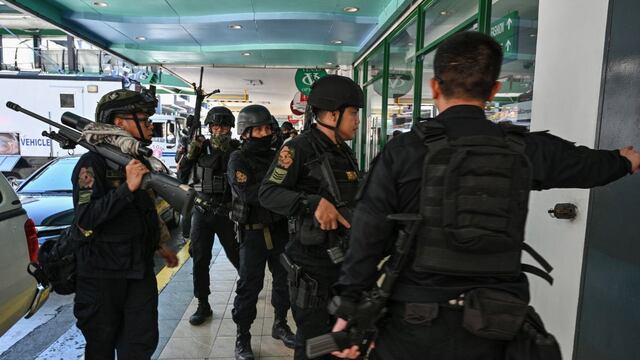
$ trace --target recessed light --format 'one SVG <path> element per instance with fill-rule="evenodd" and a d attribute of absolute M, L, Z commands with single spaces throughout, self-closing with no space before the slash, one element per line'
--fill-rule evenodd
<path fill-rule="evenodd" d="M 450 13 L 448 11 L 444 10 L 440 12 L 440 15 L 445 16 L 449 15 Z"/>
<path fill-rule="evenodd" d="M 103 2 L 94 2 L 93 5 L 99 7 L 105 7 L 110 6 L 107 3 Z"/>
<path fill-rule="evenodd" d="M 343 41 L 341 40 L 333 40 L 332 43 L 338 45 L 343 44 Z"/>
<path fill-rule="evenodd" d="M 346 12 L 350 13 L 354 13 L 359 11 L 359 8 L 357 7 L 345 7 L 343 10 Z"/>
<path fill-rule="evenodd" d="M 146 37 L 142 36 L 138 36 L 137 35 L 136 40 L 143 41 L 147 40 L 146 39 Z"/>
<path fill-rule="evenodd" d="M 244 56 L 249 56 L 252 54 L 249 52 L 245 52 L 241 54 Z"/>
<path fill-rule="evenodd" d="M 325 64 L 329 66 L 332 66 L 334 64 L 331 62 L 326 62 Z"/>
<path fill-rule="evenodd" d="M 0 1 L 0 6 L 2 6 L 6 5 L 4 2 Z"/>
<path fill-rule="evenodd" d="M 236 24 L 232 24 L 228 26 L 229 29 L 234 30 L 239 30 L 243 28 L 242 25 Z"/>
<path fill-rule="evenodd" d="M 534 33 L 533 33 L 529 35 L 531 38 L 535 38 L 537 35 Z"/>

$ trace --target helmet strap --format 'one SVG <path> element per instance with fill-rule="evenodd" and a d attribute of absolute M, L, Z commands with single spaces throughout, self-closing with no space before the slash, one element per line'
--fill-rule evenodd
<path fill-rule="evenodd" d="M 143 131 L 136 113 L 132 113 L 138 132 L 139 137 L 134 136 L 135 140 L 136 139 L 144 145 L 146 146 L 151 145 L 152 141 L 145 139 Z"/>
<path fill-rule="evenodd" d="M 339 111 L 339 115 L 335 126 L 333 126 L 326 124 L 322 122 L 318 119 L 316 117 L 316 123 L 319 125 L 329 129 L 333 131 L 337 142 L 345 142 L 339 134 L 339 128 L 343 118 L 344 110 L 345 109 L 341 109 L 337 111 Z"/>

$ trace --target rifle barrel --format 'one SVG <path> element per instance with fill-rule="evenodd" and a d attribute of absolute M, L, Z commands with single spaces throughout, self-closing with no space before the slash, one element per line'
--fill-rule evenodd
<path fill-rule="evenodd" d="M 13 110 L 17 112 L 21 112 L 48 124 L 49 125 L 62 130 L 68 130 L 70 129 L 46 118 L 38 114 L 23 108 L 19 105 L 10 101 L 6 102 L 6 107 Z M 77 134 L 78 138 L 81 134 Z"/>

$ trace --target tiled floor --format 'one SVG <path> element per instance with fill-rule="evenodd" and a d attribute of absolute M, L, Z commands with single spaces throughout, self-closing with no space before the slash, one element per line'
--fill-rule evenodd
<path fill-rule="evenodd" d="M 167 308 L 177 308 L 177 304 L 183 304 L 185 297 L 161 293 L 160 318 L 161 338 L 167 335 L 166 344 L 159 355 L 159 359 L 233 359 L 235 342 L 236 327 L 231 318 L 237 275 L 236 271 L 226 257 L 222 251 L 215 258 L 210 270 L 211 278 L 211 293 L 209 300 L 213 310 L 213 318 L 209 320 L 200 326 L 191 326 L 187 320 L 197 307 L 197 300 L 191 297 L 185 312 L 179 314 Z M 257 317 L 251 329 L 252 339 L 252 346 L 256 359 L 273 360 L 293 359 L 293 351 L 285 347 L 281 341 L 274 340 L 271 336 L 271 327 L 273 320 L 273 309 L 270 303 L 271 277 L 267 269 L 264 287 L 259 296 L 257 307 Z M 168 287 L 169 291 L 192 291 L 191 279 L 185 276 L 177 275 Z M 188 274 L 191 274 L 192 261 L 190 261 L 183 266 L 188 267 Z M 295 332 L 295 325 L 289 313 L 289 324 Z M 186 269 L 182 269 L 180 273 L 187 273 Z M 167 334 L 172 327 L 173 331 Z"/>

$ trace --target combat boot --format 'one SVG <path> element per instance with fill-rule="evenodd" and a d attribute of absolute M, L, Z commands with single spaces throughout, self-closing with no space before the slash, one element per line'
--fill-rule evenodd
<path fill-rule="evenodd" d="M 281 340 L 287 348 L 294 349 L 295 347 L 295 336 L 289 326 L 288 326 L 286 318 L 275 318 L 272 328 L 272 337 L 277 340 Z"/>
<path fill-rule="evenodd" d="M 194 313 L 189 320 L 190 324 L 195 326 L 200 325 L 205 322 L 207 318 L 211 317 L 213 314 L 212 310 L 207 300 L 199 300 L 197 309 Z"/>
<path fill-rule="evenodd" d="M 238 330 L 235 347 L 235 360 L 254 360 L 253 352 L 251 346 L 251 334 L 247 331 L 242 331 Z"/>

